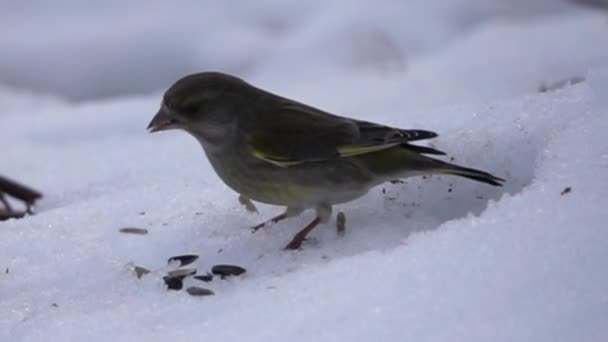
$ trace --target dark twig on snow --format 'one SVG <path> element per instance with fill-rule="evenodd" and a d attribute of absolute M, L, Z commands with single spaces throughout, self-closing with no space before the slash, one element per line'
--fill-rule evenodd
<path fill-rule="evenodd" d="M 20 211 L 6 210 L 0 209 L 0 221 L 7 220 L 13 218 L 20 218 L 24 217 L 27 213 L 28 212 Z"/>
<path fill-rule="evenodd" d="M 0 220 L 5 220 L 11 218 L 19 218 L 32 213 L 31 208 L 36 200 L 42 197 L 42 194 L 35 190 L 0 175 L 0 202 L 4 208 L 0 207 Z M 6 197 L 6 194 L 25 203 L 26 209 L 24 212 L 13 210 L 9 202 Z"/>

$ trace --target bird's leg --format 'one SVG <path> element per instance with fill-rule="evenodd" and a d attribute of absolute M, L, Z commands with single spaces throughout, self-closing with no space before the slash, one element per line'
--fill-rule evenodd
<path fill-rule="evenodd" d="M 321 221 L 322 220 L 318 217 L 317 217 L 304 228 L 296 234 L 290 242 L 285 248 L 285 249 L 290 250 L 294 250 L 299 248 L 306 237 Z"/>
<path fill-rule="evenodd" d="M 240 204 L 244 206 L 247 211 L 251 213 L 258 213 L 258 211 L 253 202 L 249 198 L 242 195 L 241 196 L 240 194 L 238 199 Z"/>
<path fill-rule="evenodd" d="M 272 218 L 269 220 L 252 227 L 252 229 L 254 233 L 259 229 L 266 226 L 267 225 L 276 223 L 283 220 L 287 218 L 296 216 L 302 213 L 303 209 L 300 208 L 288 207 L 285 212 L 277 216 Z"/>
<path fill-rule="evenodd" d="M 295 235 L 288 245 L 284 249 L 292 250 L 299 249 L 302 243 L 310 232 L 321 223 L 325 223 L 331 218 L 332 210 L 331 205 L 327 204 L 320 204 L 316 209 L 317 217 L 305 227 Z"/>

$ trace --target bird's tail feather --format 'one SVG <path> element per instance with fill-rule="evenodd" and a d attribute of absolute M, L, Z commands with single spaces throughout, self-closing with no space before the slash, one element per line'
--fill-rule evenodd
<path fill-rule="evenodd" d="M 356 157 L 366 164 L 369 170 L 377 176 L 379 181 L 391 180 L 428 174 L 441 174 L 459 176 L 495 186 L 502 186 L 504 180 L 489 173 L 482 171 L 453 164 L 423 155 L 422 153 L 431 154 L 441 154 L 441 151 L 430 148 L 411 145 L 408 145 L 362 155 Z"/>
<path fill-rule="evenodd" d="M 495 186 L 502 186 L 505 180 L 483 171 L 478 170 L 445 163 L 449 167 L 433 170 L 436 172 L 442 174 L 452 175 L 464 177 L 470 179 L 477 181 Z"/>

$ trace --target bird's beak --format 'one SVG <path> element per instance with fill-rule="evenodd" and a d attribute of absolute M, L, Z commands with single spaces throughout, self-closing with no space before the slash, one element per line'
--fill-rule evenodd
<path fill-rule="evenodd" d="M 173 118 L 161 108 L 153 118 L 149 124 L 147 128 L 150 133 L 167 130 L 173 129 L 180 128 L 179 122 Z"/>

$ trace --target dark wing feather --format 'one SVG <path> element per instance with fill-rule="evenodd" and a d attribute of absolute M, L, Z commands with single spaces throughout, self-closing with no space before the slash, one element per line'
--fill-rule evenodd
<path fill-rule="evenodd" d="M 434 138 L 438 136 L 435 132 L 423 130 L 406 130 L 377 124 L 365 121 L 356 121 L 358 128 L 359 126 L 360 136 L 356 144 L 361 146 L 370 145 L 377 145 L 390 147 L 398 145 L 418 153 L 441 155 L 445 155 L 445 153 L 430 147 L 412 145 L 408 142 Z"/>
<path fill-rule="evenodd" d="M 347 145 L 356 140 L 359 134 L 357 125 L 351 120 L 333 115 L 293 101 L 282 99 L 278 106 L 266 110 L 264 115 L 257 115 L 254 125 L 246 130 L 248 134 L 248 142 L 255 157 L 282 166 L 286 166 L 308 162 L 334 159 L 340 157 L 338 146 Z"/>
<path fill-rule="evenodd" d="M 399 139 L 403 142 L 421 140 L 434 138 L 438 136 L 436 133 L 424 130 L 405 130 L 386 126 L 364 121 L 355 121 L 361 133 L 362 138 L 366 137 L 375 139 L 378 141 L 383 141 L 387 138 L 394 136 L 395 139 Z"/>
<path fill-rule="evenodd" d="M 247 129 L 248 135 L 247 140 L 255 157 L 283 167 L 309 162 L 328 160 L 344 157 L 349 157 L 378 151 L 399 146 L 421 153 L 434 154 L 443 154 L 443 152 L 427 147 L 411 145 L 407 142 L 437 137 L 437 133 L 421 130 L 404 130 L 376 124 L 369 122 L 355 120 L 330 114 L 291 100 L 282 99 L 262 115 L 256 115 L 255 124 Z"/>

